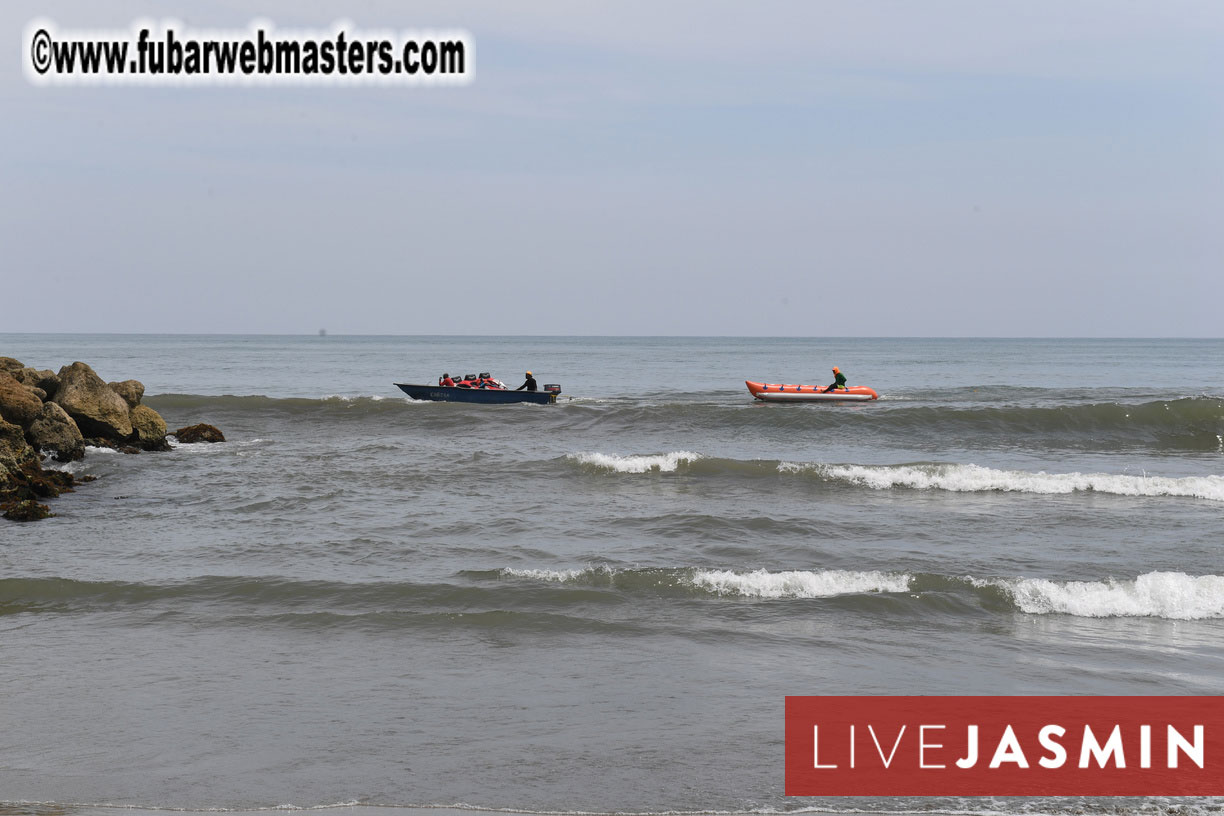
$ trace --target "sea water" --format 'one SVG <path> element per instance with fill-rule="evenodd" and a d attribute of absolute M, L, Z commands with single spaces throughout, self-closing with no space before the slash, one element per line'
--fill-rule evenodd
<path fill-rule="evenodd" d="M 1224 694 L 1224 340 L 1128 340 L 0 335 L 0 353 L 41 369 L 88 361 L 106 381 L 137 378 L 171 429 L 201 421 L 219 426 L 228 441 L 131 456 L 94 448 L 69 470 L 99 478 L 52 502 L 53 520 L 0 526 L 0 812 L 91 812 L 103 806 L 197 810 L 295 807 L 471 807 L 535 812 L 820 811 L 1019 813 L 1223 811 L 1218 800 L 785 798 L 782 790 L 785 695 Z M 412 403 L 392 384 L 486 371 L 517 387 L 526 371 L 563 389 L 556 406 Z M 833 364 L 882 395 L 876 403 L 781 405 L 754 402 L 743 381 L 828 384 Z"/>

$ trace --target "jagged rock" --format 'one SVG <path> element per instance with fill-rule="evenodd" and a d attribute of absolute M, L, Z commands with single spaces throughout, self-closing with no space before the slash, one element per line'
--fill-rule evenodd
<path fill-rule="evenodd" d="M 7 421 L 26 428 L 42 413 L 42 400 L 34 389 L 21 383 L 8 372 L 0 372 L 0 417 Z"/>
<path fill-rule="evenodd" d="M 68 472 L 42 470 L 36 455 L 21 466 L 0 479 L 0 509 L 6 519 L 18 521 L 34 521 L 52 516 L 47 506 L 39 503 L 37 499 L 55 497 L 64 492 L 71 492 L 75 483 L 74 477 Z M 0 428 L 0 434 L 11 434 L 12 425 L 8 423 L 8 429 Z"/>
<path fill-rule="evenodd" d="M 32 463 L 37 463 L 38 457 L 35 451 L 26 441 L 21 427 L 0 419 L 0 496 L 17 481 L 22 468 Z"/>
<path fill-rule="evenodd" d="M 56 451 L 55 459 L 62 462 L 82 459 L 84 455 L 84 439 L 75 422 L 60 405 L 53 402 L 44 404 L 41 416 L 26 430 L 26 440 L 41 452 Z"/>
<path fill-rule="evenodd" d="M 70 366 L 61 367 L 59 374 L 60 384 L 53 401 L 60 405 L 75 420 L 82 434 L 116 440 L 127 440 L 132 434 L 128 403 L 107 385 L 86 363 L 75 362 Z"/>
<path fill-rule="evenodd" d="M 20 522 L 41 520 L 56 515 L 51 513 L 48 506 L 37 502 L 31 499 L 11 502 L 0 505 L 3 509 L 3 518 Z"/>
<path fill-rule="evenodd" d="M 144 387 L 142 383 L 134 379 L 117 382 L 112 382 L 107 385 L 124 400 L 130 408 L 134 408 L 140 405 L 144 392 Z"/>
<path fill-rule="evenodd" d="M 49 399 L 54 396 L 59 384 L 57 375 L 49 370 L 39 370 L 28 367 L 14 373 L 14 377 L 25 385 L 40 389 L 48 395 L 43 400 Z"/>
<path fill-rule="evenodd" d="M 87 446 L 107 447 L 128 454 L 169 449 L 165 420 L 154 410 L 141 404 L 145 386 L 135 379 L 106 384 L 87 363 L 76 362 L 55 372 L 27 367 L 15 358 L 0 357 L 0 512 L 7 519 L 34 520 L 54 515 L 39 500 L 71 490 L 76 481 L 93 481 L 90 475 L 77 480 L 68 472 L 42 468 L 41 458 L 52 451 L 59 462 L 83 458 Z M 179 429 L 176 434 L 181 442 L 225 442 L 224 436 L 215 426 L 200 424 Z"/>
<path fill-rule="evenodd" d="M 44 470 L 36 459 L 27 463 L 14 475 L 15 481 L 4 496 L 4 500 L 21 500 L 33 498 L 54 498 L 65 492 L 73 492 L 74 478 L 69 472 L 50 469 Z"/>
<path fill-rule="evenodd" d="M 204 423 L 194 425 L 178 429 L 173 433 L 180 443 L 188 444 L 200 442 L 208 442 L 213 443 L 226 441 L 221 431 L 215 427 Z"/>
<path fill-rule="evenodd" d="M 167 427 L 162 417 L 154 410 L 144 405 L 137 405 L 130 411 L 130 418 L 134 431 L 134 436 L 133 440 L 137 446 L 146 451 L 167 450 L 169 446 L 166 440 Z"/>

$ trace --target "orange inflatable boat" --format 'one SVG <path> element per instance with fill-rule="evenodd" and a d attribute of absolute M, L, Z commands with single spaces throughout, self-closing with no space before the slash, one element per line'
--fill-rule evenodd
<path fill-rule="evenodd" d="M 856 386 L 824 392 L 826 386 L 769 384 L 746 381 L 747 388 L 757 400 L 775 402 L 826 401 L 863 401 L 879 399 L 877 392 L 870 387 Z"/>

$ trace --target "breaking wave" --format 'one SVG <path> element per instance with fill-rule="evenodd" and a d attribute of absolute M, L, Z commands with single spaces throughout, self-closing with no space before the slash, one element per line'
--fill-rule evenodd
<path fill-rule="evenodd" d="M 614 567 L 603 565 L 581 568 L 512 568 L 460 572 L 450 581 L 432 584 L 408 582 L 357 583 L 212 576 L 168 584 L 81 581 L 62 578 L 0 578 L 0 615 L 127 612 L 137 615 L 199 615 L 250 622 L 264 621 L 325 626 L 359 623 L 388 627 L 464 625 L 486 619 L 500 625 L 532 629 L 622 626 L 626 632 L 648 631 L 650 618 L 635 614 L 627 618 L 614 610 L 639 609 L 642 603 L 715 602 L 834 602 L 841 611 L 896 615 L 1012 613 L 1100 618 L 1144 617 L 1174 620 L 1224 619 L 1224 576 L 1161 572 L 1092 581 L 1070 581 L 1022 577 L 983 577 L 866 570 L 821 569 L 809 570 L 717 569 L 702 567 Z M 804 607 L 804 614 L 819 613 L 823 606 Z"/>
<path fill-rule="evenodd" d="M 1224 501 L 1224 476 L 1171 477 L 1074 472 L 1064 474 L 995 469 L 969 464 L 942 464 L 875 466 L 847 465 L 797 465 L 784 463 L 778 466 L 781 471 L 799 471 L 814 468 L 825 477 L 875 489 L 905 488 L 959 492 L 1001 491 L 1040 494 L 1062 494 L 1090 492 L 1127 496 L 1200 498 L 1215 501 Z"/>
<path fill-rule="evenodd" d="M 877 403 L 835 408 L 825 405 L 771 405 L 712 395 L 703 401 L 678 401 L 655 404 L 625 403 L 580 407 L 572 415 L 573 422 L 596 422 L 602 427 L 629 432 L 652 427 L 676 429 L 698 434 L 725 429 L 809 434 L 835 432 L 844 437 L 934 442 L 945 439 L 971 440 L 976 447 L 1038 446 L 1087 450 L 1145 449 L 1184 452 L 1219 452 L 1224 431 L 1224 400 L 1212 395 L 1132 402 L 1081 402 L 1070 404 L 1032 404 L 1032 400 L 1055 399 L 1056 391 L 1042 395 L 1024 392 L 1009 395 L 1005 399 L 1029 403 L 956 407 L 946 404 L 946 394 L 885 396 Z"/>
<path fill-rule="evenodd" d="M 733 476 L 747 478 L 775 478 L 789 475 L 810 477 L 820 482 L 878 490 L 903 489 L 957 492 L 1007 492 L 1029 494 L 1058 494 L 1093 493 L 1134 497 L 1179 497 L 1224 502 L 1224 475 L 1177 476 L 1095 473 L 1054 473 L 990 468 L 973 464 L 923 463 L 888 465 L 827 464 L 764 460 L 742 460 L 711 457 L 686 450 L 658 454 L 622 455 L 593 452 L 570 454 L 566 459 L 597 471 L 620 474 L 673 473 L 700 476 Z"/>
<path fill-rule="evenodd" d="M 690 463 L 702 458 L 701 454 L 685 451 L 675 451 L 670 453 L 641 455 L 620 455 L 591 452 L 573 454 L 569 457 L 578 463 L 596 468 L 620 473 L 675 472 L 681 464 Z"/>
<path fill-rule="evenodd" d="M 909 588 L 912 577 L 905 574 L 891 574 L 878 571 L 854 571 L 838 570 L 808 571 L 796 570 L 773 572 L 763 569 L 744 572 L 703 569 L 641 569 L 619 570 L 602 566 L 593 568 L 561 570 L 507 568 L 500 571 L 501 576 L 549 582 L 615 586 L 626 588 L 652 586 L 657 589 L 669 587 L 684 588 L 718 596 L 768 599 L 777 598 L 823 598 L 841 595 L 877 592 L 904 592 Z"/>
<path fill-rule="evenodd" d="M 553 583 L 612 587 L 624 590 L 687 588 L 708 596 L 751 599 L 814 599 L 887 593 L 908 593 L 919 602 L 949 593 L 966 593 L 981 607 L 995 608 L 1001 595 L 1007 608 L 1029 614 L 1061 614 L 1086 618 L 1137 617 L 1189 620 L 1224 618 L 1224 575 L 1194 576 L 1178 572 L 1150 572 L 1131 579 L 1106 578 L 1100 581 L 1062 581 L 1028 578 L 991 578 L 886 572 L 874 570 L 799 570 L 623 569 L 601 566 L 582 569 L 502 569 L 498 574 L 502 577 Z"/>
<path fill-rule="evenodd" d="M 1151 617 L 1181 620 L 1224 618 L 1224 576 L 1213 575 L 1193 576 L 1178 572 L 1152 572 L 1130 579 L 1120 580 L 1059 582 L 1039 579 L 1012 579 L 978 582 L 982 585 L 994 585 L 1009 593 L 1019 611 L 1034 614 L 1064 614 L 1082 617 Z"/>
<path fill-rule="evenodd" d="M 862 572 L 838 570 L 812 572 L 808 571 L 794 571 L 770 572 L 760 569 L 748 573 L 698 570 L 690 579 L 695 586 L 706 588 L 717 594 L 756 598 L 818 598 L 849 594 L 881 592 L 906 592 L 913 578 L 905 574 L 890 574 L 877 571 Z"/>

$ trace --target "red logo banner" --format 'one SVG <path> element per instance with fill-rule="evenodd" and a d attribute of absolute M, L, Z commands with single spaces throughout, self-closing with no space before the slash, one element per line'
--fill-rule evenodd
<path fill-rule="evenodd" d="M 785 791 L 788 796 L 944 795 L 1224 796 L 1224 697 L 835 697 L 787 696 L 786 701 Z"/>

